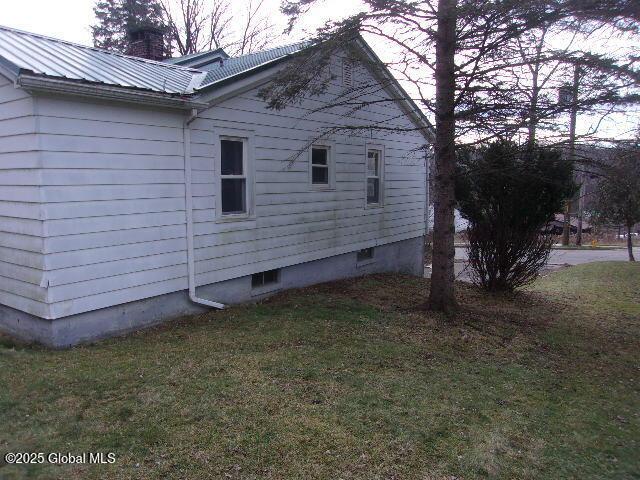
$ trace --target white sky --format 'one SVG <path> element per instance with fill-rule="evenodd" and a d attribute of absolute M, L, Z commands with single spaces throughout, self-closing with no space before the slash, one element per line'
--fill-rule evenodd
<path fill-rule="evenodd" d="M 24 30 L 87 45 L 92 45 L 90 26 L 94 21 L 93 9 L 95 0 L 20 0 L 16 1 L 0 0 L 2 15 L 0 19 L 1 25 Z M 313 29 L 328 20 L 344 16 L 356 11 L 359 4 L 358 0 L 325 0 L 319 7 L 314 9 L 312 17 L 305 17 L 304 28 Z M 279 12 L 280 0 L 265 0 L 265 10 L 273 13 L 272 18 L 284 28 L 286 21 Z M 237 0 L 231 3 L 237 8 L 245 2 Z M 302 32 L 298 31 L 293 34 L 293 41 L 297 40 Z M 288 43 L 288 38 L 284 37 L 282 43 Z"/>
<path fill-rule="evenodd" d="M 7 26 L 87 45 L 92 45 L 90 26 L 94 21 L 93 8 L 95 0 L 0 0 L 2 2 L 0 24 Z M 327 20 L 335 20 L 358 11 L 360 0 L 324 0 L 315 6 L 310 14 L 303 17 L 303 21 L 290 37 L 283 37 L 275 44 L 286 44 L 305 37 L 303 30 L 313 31 Z M 639 124 L 640 116 L 637 112 L 631 115 L 617 115 L 606 123 L 605 134 L 616 134 L 627 136 L 630 129 Z M 287 21 L 279 12 L 280 0 L 265 0 L 266 11 L 273 12 L 271 19 L 279 26 L 284 27 Z M 384 61 L 388 51 L 380 42 L 367 38 Z M 592 120 L 583 117 L 579 122 L 579 130 L 588 128 Z M 234 9 L 239 9 L 245 3 L 240 0 L 233 0 Z"/>

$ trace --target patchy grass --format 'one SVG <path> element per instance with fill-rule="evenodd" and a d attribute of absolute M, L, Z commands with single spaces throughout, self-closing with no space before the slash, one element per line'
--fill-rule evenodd
<path fill-rule="evenodd" d="M 640 471 L 639 447 L 640 265 L 612 262 L 573 267 L 545 277 L 528 291 L 511 298 L 487 297 L 467 285 L 457 285 L 461 311 L 452 319 L 420 310 L 429 281 L 397 275 L 379 275 L 284 293 L 260 305 L 242 306 L 176 322 L 160 328 L 65 351 L 53 351 L 0 341 L 0 451 L 61 452 L 116 452 L 116 464 L 98 466 L 0 465 L 0 478 L 363 478 L 476 479 L 638 478 Z"/>

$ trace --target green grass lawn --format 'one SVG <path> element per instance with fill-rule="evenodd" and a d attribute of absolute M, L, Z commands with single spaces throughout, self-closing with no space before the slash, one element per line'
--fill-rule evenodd
<path fill-rule="evenodd" d="M 0 478 L 166 478 L 443 479 L 640 478 L 640 264 L 615 262 L 583 265 L 553 273 L 514 298 L 485 297 L 469 286 L 457 285 L 461 311 L 452 319 L 421 310 L 429 280 L 395 275 L 379 275 L 285 293 L 259 305 L 241 306 L 178 321 L 160 328 L 65 351 L 49 351 L 38 347 L 15 345 L 6 337 L 0 337 L 0 451 L 61 452 L 116 452 L 116 464 L 104 466 L 31 466 L 27 468 L 0 464 Z"/>

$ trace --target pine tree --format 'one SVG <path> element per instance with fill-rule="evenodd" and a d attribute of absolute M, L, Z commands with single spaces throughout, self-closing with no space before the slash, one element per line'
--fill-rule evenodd
<path fill-rule="evenodd" d="M 96 25 L 91 26 L 94 46 L 100 48 L 122 53 L 126 52 L 128 42 L 127 37 L 129 31 L 141 27 L 151 27 L 166 31 L 162 7 L 158 0 L 98 0 L 94 7 L 94 13 L 97 21 Z"/>

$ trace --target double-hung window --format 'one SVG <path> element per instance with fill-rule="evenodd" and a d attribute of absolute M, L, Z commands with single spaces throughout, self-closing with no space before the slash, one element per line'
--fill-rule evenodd
<path fill-rule="evenodd" d="M 366 179 L 366 201 L 367 205 L 382 205 L 382 186 L 383 164 L 383 156 L 382 149 L 374 148 L 367 148 Z"/>
<path fill-rule="evenodd" d="M 247 174 L 247 140 L 242 138 L 228 137 L 220 137 L 220 150 L 221 212 L 223 216 L 228 215 L 242 215 L 248 213 Z"/>
<path fill-rule="evenodd" d="M 326 143 L 328 144 L 314 145 L 311 146 L 309 159 L 310 165 L 310 181 L 312 189 L 330 189 L 334 188 L 334 172 L 333 143 Z"/>

